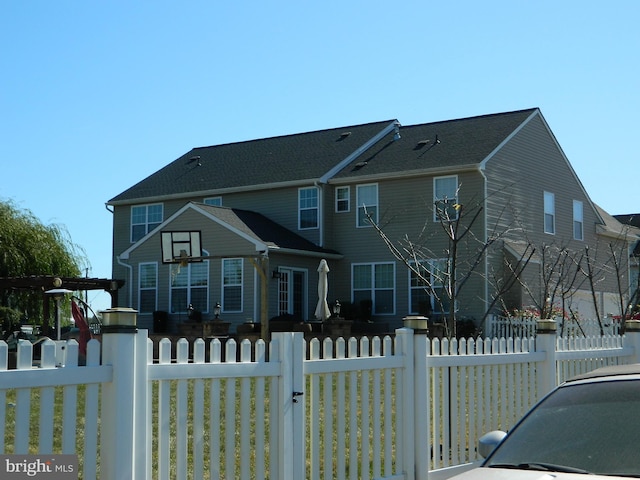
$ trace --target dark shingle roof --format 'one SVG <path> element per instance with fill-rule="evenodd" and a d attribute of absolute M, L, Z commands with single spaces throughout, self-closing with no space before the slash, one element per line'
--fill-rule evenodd
<path fill-rule="evenodd" d="M 454 120 L 400 127 L 400 140 L 394 141 L 391 133 L 350 165 L 342 170 L 335 178 L 343 178 L 373 175 L 391 174 L 399 172 L 421 171 L 431 169 L 451 169 L 465 165 L 473 165 L 481 162 L 529 117 L 538 109 L 529 109 L 512 112 L 480 116 Z"/>
<path fill-rule="evenodd" d="M 240 209 L 225 207 L 220 207 L 191 202 L 196 207 L 211 214 L 226 224 L 252 238 L 273 248 L 301 251 L 322 254 L 336 255 L 338 252 L 320 247 L 291 231 L 279 224 L 258 213 Z"/>
<path fill-rule="evenodd" d="M 386 121 L 299 134 L 268 138 L 214 146 L 195 148 L 166 166 L 110 200 L 115 202 L 159 196 L 187 194 L 193 192 L 294 181 L 317 179 L 393 121 Z"/>
<path fill-rule="evenodd" d="M 319 179 L 373 137 L 394 121 L 391 120 L 346 127 L 193 149 L 165 167 L 110 200 L 110 204 L 166 196 L 186 196 L 192 192 L 211 192 L 218 190 L 266 186 L 276 183 L 312 181 Z M 518 111 L 400 127 L 400 140 L 394 141 L 392 131 L 331 178 L 340 179 L 355 178 L 372 175 L 388 175 L 433 169 L 444 169 L 480 163 L 537 109 L 527 109 Z"/>

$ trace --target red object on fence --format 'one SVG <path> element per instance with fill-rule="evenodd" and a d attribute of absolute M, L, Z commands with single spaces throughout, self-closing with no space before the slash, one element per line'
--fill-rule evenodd
<path fill-rule="evenodd" d="M 79 353 L 86 357 L 87 349 L 87 344 L 91 337 L 91 332 L 82 312 L 76 302 L 72 300 L 72 315 L 74 319 L 76 325 L 79 329 L 80 333 L 78 341 L 79 345 Z"/>

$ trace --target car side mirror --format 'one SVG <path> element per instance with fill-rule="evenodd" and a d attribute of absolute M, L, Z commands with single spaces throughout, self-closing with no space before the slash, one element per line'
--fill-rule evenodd
<path fill-rule="evenodd" d="M 502 441 L 506 437 L 507 433 L 499 430 L 495 430 L 487 433 L 480 437 L 478 441 L 478 452 L 483 458 L 487 458 L 491 453 Z"/>

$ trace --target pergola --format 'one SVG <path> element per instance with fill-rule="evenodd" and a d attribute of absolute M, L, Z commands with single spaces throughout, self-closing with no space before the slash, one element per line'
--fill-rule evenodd
<path fill-rule="evenodd" d="M 60 288 L 72 291 L 104 290 L 110 294 L 112 307 L 118 306 L 118 290 L 125 284 L 125 280 L 79 277 L 64 277 L 49 275 L 33 276 L 7 277 L 0 277 L 0 293 L 7 290 L 14 291 L 38 291 L 42 293 L 43 299 L 43 315 L 46 322 L 50 315 L 50 305 L 51 295 L 46 294 L 47 291 Z"/>

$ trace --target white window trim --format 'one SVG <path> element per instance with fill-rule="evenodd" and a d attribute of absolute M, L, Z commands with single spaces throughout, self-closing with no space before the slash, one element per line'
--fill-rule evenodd
<path fill-rule="evenodd" d="M 319 228 L 320 220 L 320 193 L 318 187 L 313 186 L 311 187 L 300 187 L 298 190 L 298 230 L 315 230 Z M 316 192 L 316 201 L 317 203 L 315 207 L 307 207 L 303 208 L 301 205 L 301 192 L 304 190 L 312 190 Z M 311 210 L 315 210 L 316 221 L 316 225 L 312 227 L 302 227 L 301 222 L 301 214 L 304 209 L 304 211 Z"/>
<path fill-rule="evenodd" d="M 335 194 L 335 213 L 345 213 L 350 212 L 350 186 L 340 186 L 336 187 Z M 347 207 L 343 210 L 338 209 L 339 200 L 345 201 L 345 199 L 339 199 L 338 192 L 341 191 L 346 191 L 347 195 L 346 200 Z"/>
<path fill-rule="evenodd" d="M 169 265 L 170 269 L 169 282 L 169 312 L 176 314 L 183 314 L 187 313 L 187 307 L 190 302 L 191 304 L 191 290 L 194 288 L 204 288 L 202 287 L 193 287 L 191 283 L 191 267 L 194 263 L 188 263 L 186 267 L 180 266 L 181 269 L 184 268 L 188 269 L 187 276 L 188 282 L 185 287 L 174 287 L 172 284 L 172 268 L 178 268 L 173 264 Z M 173 298 L 172 291 L 179 288 L 186 288 L 187 292 L 187 302 L 183 310 L 174 310 L 172 298 Z M 209 260 L 204 260 L 203 263 L 207 265 L 206 271 L 207 273 L 207 284 L 206 288 L 207 292 L 207 308 L 202 311 L 203 314 L 210 312 L 210 292 L 211 288 L 210 273 L 210 267 Z"/>
<path fill-rule="evenodd" d="M 456 205 L 458 202 L 458 188 L 459 184 L 458 175 L 446 175 L 444 176 L 438 176 L 433 178 L 433 218 L 434 222 L 440 222 L 441 220 L 437 214 L 437 209 L 436 205 L 439 201 L 443 201 L 445 198 L 439 198 L 436 194 L 437 189 L 435 184 L 440 180 L 451 178 L 455 179 L 455 193 L 454 197 L 450 198 L 446 197 L 447 201 L 453 201 Z M 458 212 L 457 210 L 455 218 L 449 219 L 454 221 L 458 219 Z"/>
<path fill-rule="evenodd" d="M 396 309 L 396 296 L 397 292 L 396 277 L 396 262 L 359 262 L 351 264 L 351 302 L 353 303 L 355 300 L 354 272 L 355 266 L 370 266 L 372 270 L 372 282 L 370 290 L 372 295 L 372 315 L 387 316 L 395 315 Z M 379 313 L 375 311 L 376 300 L 375 295 L 376 290 L 382 290 L 386 291 L 390 289 L 375 289 L 375 267 L 378 265 L 392 265 L 393 269 L 393 285 L 390 290 L 392 291 L 392 311 L 387 313 Z M 358 289 L 359 292 L 365 289 Z"/>
<path fill-rule="evenodd" d="M 429 264 L 429 271 L 430 281 L 434 284 L 433 271 L 433 265 L 442 262 L 446 262 L 450 259 L 444 258 L 432 258 L 424 259 L 419 261 L 420 264 Z M 419 288 L 411 286 L 412 271 L 408 268 L 408 277 L 407 281 L 408 289 L 408 310 L 410 314 L 416 314 L 420 312 L 412 311 L 412 297 L 413 291 Z M 448 310 L 443 312 L 435 312 L 438 307 L 434 302 L 435 298 L 431 295 L 427 294 L 431 304 L 432 311 L 439 315 L 446 315 L 450 313 Z M 409 263 L 414 264 L 417 262 L 412 261 Z M 439 287 L 444 290 L 444 286 Z M 418 287 L 421 288 L 425 287 Z"/>
<path fill-rule="evenodd" d="M 140 312 L 140 314 L 146 314 L 153 313 L 153 311 L 157 310 L 158 300 L 158 262 L 142 262 L 138 264 L 138 309 Z M 155 285 L 153 288 L 145 287 L 144 288 L 141 286 L 142 274 L 142 266 L 153 265 L 155 268 Z M 147 291 L 151 290 L 155 290 L 154 307 L 151 312 L 142 311 L 141 306 L 141 293 L 143 290 Z"/>
<path fill-rule="evenodd" d="M 242 313 L 244 310 L 244 259 L 241 257 L 234 257 L 232 258 L 223 258 L 221 266 L 221 278 L 220 282 L 221 288 L 221 296 L 220 294 L 221 302 L 221 309 L 222 313 Z M 240 266 L 241 278 L 239 284 L 231 284 L 225 285 L 224 281 L 225 267 L 225 263 L 232 260 L 235 261 L 240 260 Z M 225 300 L 225 287 L 229 286 L 231 287 L 236 286 L 240 286 L 240 310 L 230 310 L 225 308 L 226 303 Z"/>
<path fill-rule="evenodd" d="M 551 192 L 544 191 L 543 198 L 544 207 L 543 225 L 543 229 L 544 233 L 548 234 L 555 235 L 556 229 L 555 201 L 555 194 Z M 547 214 L 551 216 L 553 221 L 552 231 L 547 231 L 547 225 L 546 218 Z"/>
<path fill-rule="evenodd" d="M 373 226 L 367 221 L 361 226 L 359 220 L 360 218 L 360 209 L 364 207 L 376 206 L 374 222 L 378 223 L 379 213 L 379 183 L 370 183 L 364 184 L 356 185 L 356 228 L 370 228 Z M 359 189 L 366 187 L 371 187 L 376 186 L 376 193 L 375 203 L 366 205 L 361 204 L 359 200 Z"/>
<path fill-rule="evenodd" d="M 584 241 L 584 210 L 582 201 L 574 200 L 573 203 L 573 223 L 572 225 L 573 237 L 575 240 Z M 580 223 L 580 233 L 581 235 L 579 239 L 575 234 L 576 230 L 575 231 L 576 223 Z"/>
<path fill-rule="evenodd" d="M 155 223 L 161 224 L 164 219 L 164 208 L 163 203 L 152 203 L 154 204 L 132 205 L 130 209 L 130 242 L 135 243 L 141 239 L 133 240 L 133 229 L 134 225 L 145 225 L 145 234 L 141 238 L 145 236 L 150 233 L 149 224 L 149 207 L 160 206 L 161 211 L 160 218 L 160 222 L 152 222 Z M 133 223 L 133 215 L 134 209 L 145 207 L 145 219 L 144 223 Z"/>

